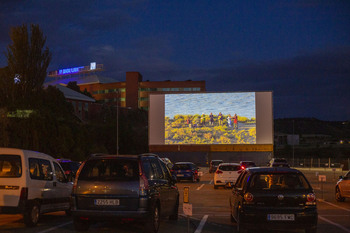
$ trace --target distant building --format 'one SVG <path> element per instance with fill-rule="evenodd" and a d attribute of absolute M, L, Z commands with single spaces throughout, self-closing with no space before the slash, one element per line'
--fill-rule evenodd
<path fill-rule="evenodd" d="M 127 108 L 148 110 L 149 104 L 149 95 L 156 93 L 182 93 L 205 92 L 205 81 L 193 81 L 189 80 L 185 81 L 172 81 L 168 80 L 164 81 L 142 81 L 142 75 L 138 72 L 126 72 L 126 81 L 124 82 L 117 81 L 110 78 L 102 77 L 95 73 L 103 70 L 103 65 L 92 63 L 89 66 L 70 68 L 49 72 L 49 77 L 57 79 L 47 83 L 45 85 L 67 84 L 70 82 L 76 82 L 81 91 L 87 90 L 93 96 L 97 103 L 112 105 L 116 105 Z"/>

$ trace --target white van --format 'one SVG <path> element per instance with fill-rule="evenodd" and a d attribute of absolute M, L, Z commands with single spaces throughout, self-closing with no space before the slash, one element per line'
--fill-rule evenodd
<path fill-rule="evenodd" d="M 55 158 L 43 153 L 26 150 L 10 148 L 0 148 L 0 213 L 7 214 L 23 214 L 24 223 L 28 226 L 35 226 L 39 219 L 40 214 L 57 211 L 66 211 L 66 214 L 70 214 L 70 196 L 72 191 L 73 183 L 68 181 L 63 170 Z"/>

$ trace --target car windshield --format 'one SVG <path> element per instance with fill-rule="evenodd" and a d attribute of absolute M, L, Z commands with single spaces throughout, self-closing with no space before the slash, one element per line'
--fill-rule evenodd
<path fill-rule="evenodd" d="M 134 180 L 138 179 L 139 169 L 138 164 L 136 160 L 116 159 L 101 159 L 97 160 L 88 160 L 82 169 L 78 179 L 83 180 L 96 180 L 100 181 L 111 180 Z"/>
<path fill-rule="evenodd" d="M 219 168 L 219 170 L 224 171 L 236 171 L 240 170 L 240 166 L 238 165 L 221 165 Z"/>
<path fill-rule="evenodd" d="M 261 173 L 253 175 L 253 176 L 249 185 L 249 187 L 255 190 L 263 190 L 284 189 L 309 189 L 311 188 L 306 180 L 304 176 L 298 173 Z"/>
<path fill-rule="evenodd" d="M 22 173 L 21 159 L 19 155 L 0 155 L 0 177 L 20 177 Z"/>

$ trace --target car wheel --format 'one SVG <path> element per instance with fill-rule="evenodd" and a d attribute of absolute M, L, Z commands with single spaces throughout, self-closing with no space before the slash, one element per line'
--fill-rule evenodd
<path fill-rule="evenodd" d="M 40 212 L 40 207 L 39 203 L 35 202 L 34 203 L 30 205 L 30 206 L 25 212 L 23 215 L 24 222 L 26 226 L 36 226 L 39 220 Z"/>
<path fill-rule="evenodd" d="M 155 205 L 155 206 L 151 211 L 150 215 L 146 222 L 145 229 L 144 233 L 157 233 L 159 228 L 160 222 L 160 214 L 158 205 Z"/>
<path fill-rule="evenodd" d="M 216 185 L 214 185 L 214 189 L 218 189 L 218 186 Z"/>
<path fill-rule="evenodd" d="M 336 201 L 340 202 L 344 202 L 346 200 L 344 199 L 346 198 L 342 197 L 339 187 L 336 187 L 336 194 L 335 192 Z"/>
<path fill-rule="evenodd" d="M 232 223 L 235 223 L 236 221 L 232 214 L 232 210 L 230 207 L 230 219 Z"/>
<path fill-rule="evenodd" d="M 179 198 L 177 198 L 177 201 L 174 208 L 173 213 L 169 216 L 169 220 L 178 220 L 178 214 L 179 202 Z"/>
<path fill-rule="evenodd" d="M 74 227 L 76 231 L 86 231 L 88 230 L 90 226 L 90 222 L 87 220 L 83 220 L 78 217 L 76 217 L 73 219 L 74 225 Z"/>
<path fill-rule="evenodd" d="M 237 232 L 240 233 L 246 233 L 246 230 L 244 226 L 242 225 L 241 214 L 238 209 L 237 211 Z"/>
<path fill-rule="evenodd" d="M 192 183 L 195 183 L 196 182 L 196 178 L 195 175 L 192 175 Z"/>

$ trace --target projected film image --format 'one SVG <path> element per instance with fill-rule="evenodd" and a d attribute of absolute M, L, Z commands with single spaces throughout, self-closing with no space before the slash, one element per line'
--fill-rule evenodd
<path fill-rule="evenodd" d="M 169 94 L 165 95 L 165 144 L 256 144 L 256 124 L 255 101 L 255 92 L 247 92 L 243 93 L 210 93 L 188 94 Z"/>

